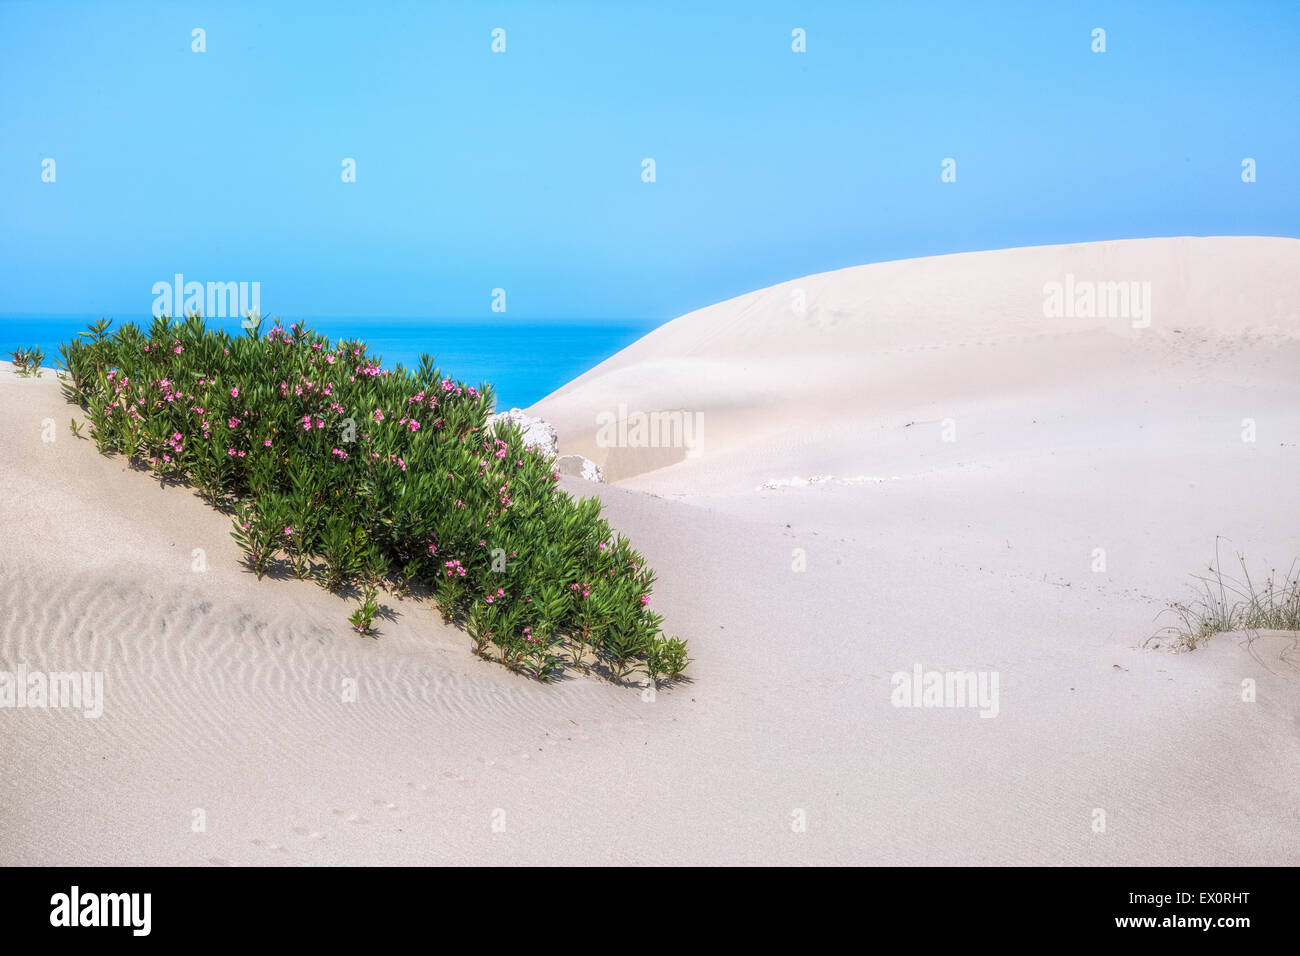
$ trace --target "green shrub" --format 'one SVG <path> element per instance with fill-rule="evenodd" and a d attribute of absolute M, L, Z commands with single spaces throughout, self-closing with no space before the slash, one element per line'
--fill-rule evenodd
<path fill-rule="evenodd" d="M 181 321 L 158 317 L 146 331 L 128 323 L 112 333 L 104 319 L 61 347 L 64 395 L 84 409 L 99 451 L 120 454 L 164 479 L 189 482 L 210 504 L 234 513 L 233 536 L 258 577 L 277 567 L 344 593 L 359 587 L 360 605 L 349 621 L 360 634 L 371 634 L 378 587 L 392 578 L 392 590 L 427 589 L 445 620 L 463 623 L 477 653 L 541 680 L 551 680 L 569 664 L 585 668 L 588 653 L 609 678 L 620 681 L 640 667 L 654 680 L 678 676 L 686 663 L 684 642 L 662 638 L 659 617 L 646 608 L 655 575 L 626 539 L 612 532 L 595 499 L 576 499 L 559 489 L 551 461 L 526 446 L 514 426 L 484 427 L 493 404 L 492 391 L 451 380 L 422 355 L 417 369 L 384 369 L 362 342 L 331 340 L 299 325 L 261 332 L 262 320 L 250 315 L 245 337 L 207 329 L 198 314 Z"/>
<path fill-rule="evenodd" d="M 17 348 L 11 352 L 11 360 L 17 374 L 21 377 L 39 377 L 40 369 L 45 356 L 43 352 L 38 346 L 29 349 Z"/>

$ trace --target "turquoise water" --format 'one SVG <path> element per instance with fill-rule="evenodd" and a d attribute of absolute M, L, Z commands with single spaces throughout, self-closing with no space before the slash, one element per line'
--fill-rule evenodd
<path fill-rule="evenodd" d="M 283 324 L 300 321 L 331 338 L 357 338 L 366 342 L 387 368 L 399 363 L 414 367 L 422 351 L 432 355 L 444 373 L 472 384 L 491 383 L 495 388 L 499 410 L 530 405 L 628 345 L 661 323 L 649 320 L 544 320 L 474 319 L 332 318 L 284 318 Z M 55 367 L 59 360 L 58 344 L 70 338 L 100 316 L 25 316 L 0 314 L 0 359 L 8 360 L 13 348 L 39 346 L 46 354 L 44 366 Z M 238 319 L 208 320 L 209 327 L 221 327 L 234 334 L 243 334 Z M 127 319 L 147 328 L 149 319 Z"/>

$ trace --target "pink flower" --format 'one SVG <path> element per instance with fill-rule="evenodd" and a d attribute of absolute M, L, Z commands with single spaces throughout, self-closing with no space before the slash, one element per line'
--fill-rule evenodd
<path fill-rule="evenodd" d="M 173 350 L 175 354 L 181 354 L 184 350 L 183 346 L 177 345 Z"/>
<path fill-rule="evenodd" d="M 233 387 L 230 391 L 231 397 L 238 397 L 239 393 L 238 387 Z"/>
<path fill-rule="evenodd" d="M 265 439 L 264 442 L 264 446 L 267 447 L 271 447 L 272 445 L 272 440 L 270 439 Z"/>
<path fill-rule="evenodd" d="M 284 529 L 284 534 L 287 536 L 292 536 L 294 532 L 291 526 L 286 526 Z"/>

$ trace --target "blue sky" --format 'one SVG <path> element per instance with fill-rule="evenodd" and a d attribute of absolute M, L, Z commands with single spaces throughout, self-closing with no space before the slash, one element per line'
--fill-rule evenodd
<path fill-rule="evenodd" d="M 1178 234 L 1300 235 L 1300 4 L 1292 3 L 584 3 L 65 3 L 0 3 L 0 312 L 148 314 L 157 280 L 260 281 L 264 313 L 292 315 L 490 316 L 491 289 L 506 288 L 509 317 L 668 317 L 799 275 L 880 260 L 1022 245 Z M 1242 157 L 1256 159 L 1258 182 L 1241 182 Z M 940 182 L 941 161 L 957 159 L 957 182 Z M 340 181 L 343 158 L 357 160 L 357 182 Z M 806 30 L 807 53 L 791 52 L 791 30 Z M 491 30 L 506 29 L 506 53 L 491 52 Z M 1093 28 L 1106 29 L 1106 53 L 1091 52 Z M 205 29 L 207 53 L 191 52 L 193 28 Z M 644 157 L 655 159 L 657 182 L 641 182 Z M 56 160 L 56 182 L 40 181 L 44 158 Z"/>

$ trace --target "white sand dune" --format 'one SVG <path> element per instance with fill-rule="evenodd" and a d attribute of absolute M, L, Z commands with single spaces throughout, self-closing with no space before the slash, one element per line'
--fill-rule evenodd
<path fill-rule="evenodd" d="M 103 670 L 107 703 L 97 721 L 67 711 L 0 709 L 0 863 L 310 864 L 315 863 L 817 863 L 1300 864 L 1300 816 L 1293 794 L 1300 767 L 1300 663 L 1293 634 L 1219 635 L 1188 655 L 1143 645 L 1157 613 L 1213 555 L 1217 534 L 1261 567 L 1285 567 L 1300 551 L 1300 241 L 1248 238 L 1151 240 L 1016 250 L 870 266 L 803 279 L 683 316 L 537 405 L 560 428 L 562 449 L 598 459 L 620 483 L 601 487 L 565 480 L 575 493 L 598 491 L 611 518 L 660 572 L 653 604 L 692 646 L 691 681 L 654 696 L 582 678 L 542 687 L 472 658 L 468 640 L 422 602 L 387 600 L 397 616 L 371 641 L 349 632 L 344 602 L 305 582 L 255 579 L 240 567 L 227 518 L 74 439 L 56 383 L 0 377 L 0 669 Z M 1151 281 L 1152 325 L 1043 317 L 1042 284 L 1069 271 L 1079 279 Z M 996 719 L 972 709 L 892 707 L 891 674 L 923 669 L 997 672 L 1001 686 Z M 599 448 L 595 414 L 618 408 L 704 412 L 699 450 Z M 759 489 L 766 480 L 819 475 L 893 478 Z M 806 289 L 807 314 L 787 310 L 791 286 Z M 343 680 L 356 680 L 357 702 L 342 701 Z M 1255 420 L 1257 441 L 1242 442 L 1244 418 Z M 58 423 L 55 442 L 41 441 L 45 419 Z M 1106 549 L 1106 571 L 1093 571 L 1094 548 Z M 955 420 L 956 441 L 943 442 L 943 419 Z"/>
<path fill-rule="evenodd" d="M 1004 250 L 874 264 L 797 279 L 690 313 L 661 327 L 538 403 L 532 410 L 558 425 L 562 452 L 592 457 L 615 482 L 680 461 L 678 466 L 627 485 L 659 491 L 749 490 L 767 480 L 814 474 L 878 475 L 943 469 L 970 457 L 1060 445 L 1074 435 L 1092 443 L 1097 429 L 1130 422 L 1143 403 L 1167 397 L 1180 404 L 1186 378 L 1197 375 L 1222 387 L 1204 395 L 1212 405 L 1231 397 L 1229 376 L 1239 368 L 1252 380 L 1256 367 L 1233 360 L 1229 354 L 1252 342 L 1293 345 L 1300 333 L 1296 294 L 1300 240 L 1244 237 L 1133 240 Z M 1076 283 L 1149 283 L 1141 317 L 1045 317 L 1045 283 L 1065 283 L 1068 274 Z M 699 413 L 702 435 L 696 449 L 608 447 L 598 441 L 597 415 Z M 1265 374 L 1292 374 L 1291 352 L 1266 363 Z M 1205 423 L 1199 414 L 1186 414 L 1170 424 L 1185 431 Z M 1249 411 L 1224 406 L 1231 434 Z M 958 441 L 938 442 L 944 419 L 953 419 Z M 1053 442 L 1024 432 L 1031 424 L 1058 435 Z M 1117 429 L 1109 443 L 1130 440 Z"/>

